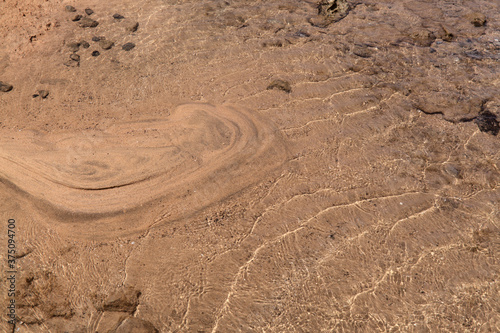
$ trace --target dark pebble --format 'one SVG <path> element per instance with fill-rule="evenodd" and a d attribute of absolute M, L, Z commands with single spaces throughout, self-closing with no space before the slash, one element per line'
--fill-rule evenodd
<path fill-rule="evenodd" d="M 88 8 L 87 9 L 86 7 L 85 12 L 87 15 L 92 15 L 94 12 L 92 9 Z"/>
<path fill-rule="evenodd" d="M 65 7 L 65 10 L 68 12 L 76 12 L 76 11 L 75 7 L 68 5 Z"/>
<path fill-rule="evenodd" d="M 80 42 L 80 44 L 81 46 L 86 49 L 90 47 L 90 45 L 87 41 L 83 40 Z"/>
<path fill-rule="evenodd" d="M 130 42 L 127 43 L 122 46 L 122 48 L 123 50 L 128 51 L 132 50 L 135 46 L 135 44 Z"/>
<path fill-rule="evenodd" d="M 96 42 L 100 42 L 98 41 L 105 39 L 105 37 L 100 37 L 94 36 L 93 38 L 92 36 L 92 41 Z"/>
<path fill-rule="evenodd" d="M 74 21 L 80 21 L 83 16 L 79 14 L 78 14 L 74 16 L 73 16 L 71 20 Z"/>
<path fill-rule="evenodd" d="M 114 45 L 114 43 L 112 41 L 104 39 L 105 40 L 100 40 L 99 45 L 105 50 L 111 49 Z"/>
<path fill-rule="evenodd" d="M 117 14 L 117 13 L 113 15 L 113 19 L 114 18 L 119 20 L 124 19 L 124 16 L 120 15 L 122 14 Z"/>
<path fill-rule="evenodd" d="M 433 48 L 431 48 L 429 49 L 430 53 L 434 53 L 437 51 Z"/>
<path fill-rule="evenodd" d="M 92 52 L 92 56 L 95 57 L 99 56 L 100 54 L 100 52 L 96 50 Z"/>
<path fill-rule="evenodd" d="M 474 119 L 475 122 L 480 130 L 480 131 L 489 133 L 496 136 L 499 133 L 500 129 L 500 125 L 498 119 L 497 121 L 497 116 L 489 111 L 484 111 L 478 116 Z"/>
<path fill-rule="evenodd" d="M 80 61 L 80 56 L 77 54 L 71 54 L 70 57 L 71 60 L 78 62 Z"/>
<path fill-rule="evenodd" d="M 13 88 L 14 87 L 10 84 L 0 81 L 0 91 L 3 92 L 8 92 L 12 90 Z"/>
<path fill-rule="evenodd" d="M 97 27 L 99 23 L 98 22 L 87 17 L 83 17 L 79 22 L 79 26 L 83 28 L 86 28 L 91 27 L 89 28 Z"/>
<path fill-rule="evenodd" d="M 274 89 L 278 89 L 286 92 L 289 93 L 291 92 L 291 86 L 289 82 L 282 80 L 274 80 L 268 85 L 267 90 Z"/>

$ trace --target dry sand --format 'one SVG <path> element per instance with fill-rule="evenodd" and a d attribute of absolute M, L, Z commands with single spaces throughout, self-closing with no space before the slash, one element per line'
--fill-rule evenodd
<path fill-rule="evenodd" d="M 499 1 L 391 0 L 384 1 L 254 0 L 110 0 L 106 1 L 10 0 L 0 2 L 0 196 L 2 279 L 0 332 L 500 332 L 500 136 L 500 5 Z M 15 297 L 8 296 L 8 239 L 16 239 Z M 17 325 L 9 324 L 7 304 L 15 298 Z M 7 220 L 15 219 L 15 237 L 9 237 Z"/>

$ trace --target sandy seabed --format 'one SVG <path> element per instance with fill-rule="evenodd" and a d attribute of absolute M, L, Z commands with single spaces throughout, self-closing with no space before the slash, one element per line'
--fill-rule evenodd
<path fill-rule="evenodd" d="M 243 0 L 111 0 L 107 1 L 10 0 L 0 2 L 0 196 L 1 332 L 500 332 L 500 137 L 500 5 L 499 1 Z M 15 312 L 16 324 L 8 323 Z"/>

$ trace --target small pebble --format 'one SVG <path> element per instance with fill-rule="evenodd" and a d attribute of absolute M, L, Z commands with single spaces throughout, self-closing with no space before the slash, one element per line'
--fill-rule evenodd
<path fill-rule="evenodd" d="M 122 46 L 122 48 L 123 50 L 128 51 L 132 50 L 135 46 L 135 44 L 130 42 L 127 43 Z"/>
<path fill-rule="evenodd" d="M 67 44 L 68 49 L 72 52 L 76 52 L 78 51 L 81 44 L 80 42 L 71 42 Z"/>
<path fill-rule="evenodd" d="M 80 44 L 81 46 L 86 49 L 90 47 L 90 45 L 87 41 L 83 40 L 80 42 Z"/>
<path fill-rule="evenodd" d="M 291 86 L 289 82 L 288 81 L 280 80 L 274 80 L 268 85 L 267 90 L 273 89 L 277 89 L 287 92 L 285 93 L 290 93 L 291 91 Z"/>
<path fill-rule="evenodd" d="M 80 61 L 80 56 L 77 54 L 71 54 L 70 57 L 71 60 L 78 62 Z"/>
<path fill-rule="evenodd" d="M 92 56 L 95 57 L 99 56 L 100 54 L 100 52 L 96 50 L 92 52 Z"/>
<path fill-rule="evenodd" d="M 72 59 L 71 59 L 63 64 L 68 67 L 78 67 L 80 66 L 80 62 L 78 61 L 76 61 Z"/>
<path fill-rule="evenodd" d="M 113 15 L 113 19 L 114 18 L 119 20 L 124 19 L 124 16 L 120 15 L 122 14 L 117 14 L 117 13 Z"/>
<path fill-rule="evenodd" d="M 83 28 L 87 28 L 89 27 L 94 28 L 92 27 L 97 27 L 99 23 L 98 22 L 87 17 L 83 17 L 79 22 L 79 26 Z"/>
<path fill-rule="evenodd" d="M 83 16 L 79 14 L 77 14 L 70 19 L 73 21 L 80 21 Z"/>
<path fill-rule="evenodd" d="M 38 92 L 39 96 L 43 99 L 47 98 L 49 94 L 49 91 L 45 90 L 38 90 Z"/>
<path fill-rule="evenodd" d="M 95 36 L 93 38 L 92 36 L 92 41 L 96 42 L 100 42 L 98 41 L 105 39 L 105 37 L 101 37 Z"/>
<path fill-rule="evenodd" d="M 88 8 L 87 8 L 84 10 L 87 15 L 92 15 L 94 12 L 92 9 Z"/>
<path fill-rule="evenodd" d="M 139 26 L 139 23 L 137 22 L 132 22 L 128 24 L 127 24 L 125 28 L 126 31 L 132 32 L 136 32 Z"/>
<path fill-rule="evenodd" d="M 68 12 L 76 12 L 76 11 L 75 7 L 68 5 L 65 7 L 65 10 Z"/>
<path fill-rule="evenodd" d="M 484 14 L 477 12 L 476 12 L 469 15 L 469 19 L 471 23 L 472 24 L 476 27 L 481 27 L 485 25 L 486 23 L 486 17 Z"/>
<path fill-rule="evenodd" d="M 13 88 L 14 87 L 10 84 L 0 81 L 0 91 L 3 92 L 8 92 L 12 90 Z"/>
<path fill-rule="evenodd" d="M 107 50 L 112 48 L 114 44 L 115 43 L 109 40 L 107 40 L 103 39 L 105 40 L 100 40 L 99 44 L 103 49 Z"/>

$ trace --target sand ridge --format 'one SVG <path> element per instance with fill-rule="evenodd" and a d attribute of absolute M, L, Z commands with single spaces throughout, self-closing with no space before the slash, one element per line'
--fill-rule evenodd
<path fill-rule="evenodd" d="M 9 182 L 38 202 L 42 210 L 53 209 L 64 215 L 71 215 L 80 219 L 117 216 L 121 220 L 126 220 L 125 212 L 137 209 L 152 201 L 167 200 L 169 207 L 175 207 L 178 200 L 186 202 L 196 198 L 192 208 L 196 210 L 222 197 L 229 195 L 254 182 L 284 161 L 287 155 L 284 143 L 271 123 L 254 112 L 233 106 L 215 106 L 208 104 L 194 103 L 179 106 L 165 119 L 153 119 L 112 124 L 108 129 L 82 132 L 43 133 L 34 131 L 12 131 L 2 133 L 0 156 L 0 173 L 4 181 Z M 197 193 L 205 193 L 208 182 L 214 192 L 199 199 Z M 83 224 L 82 229 L 89 230 Z"/>

